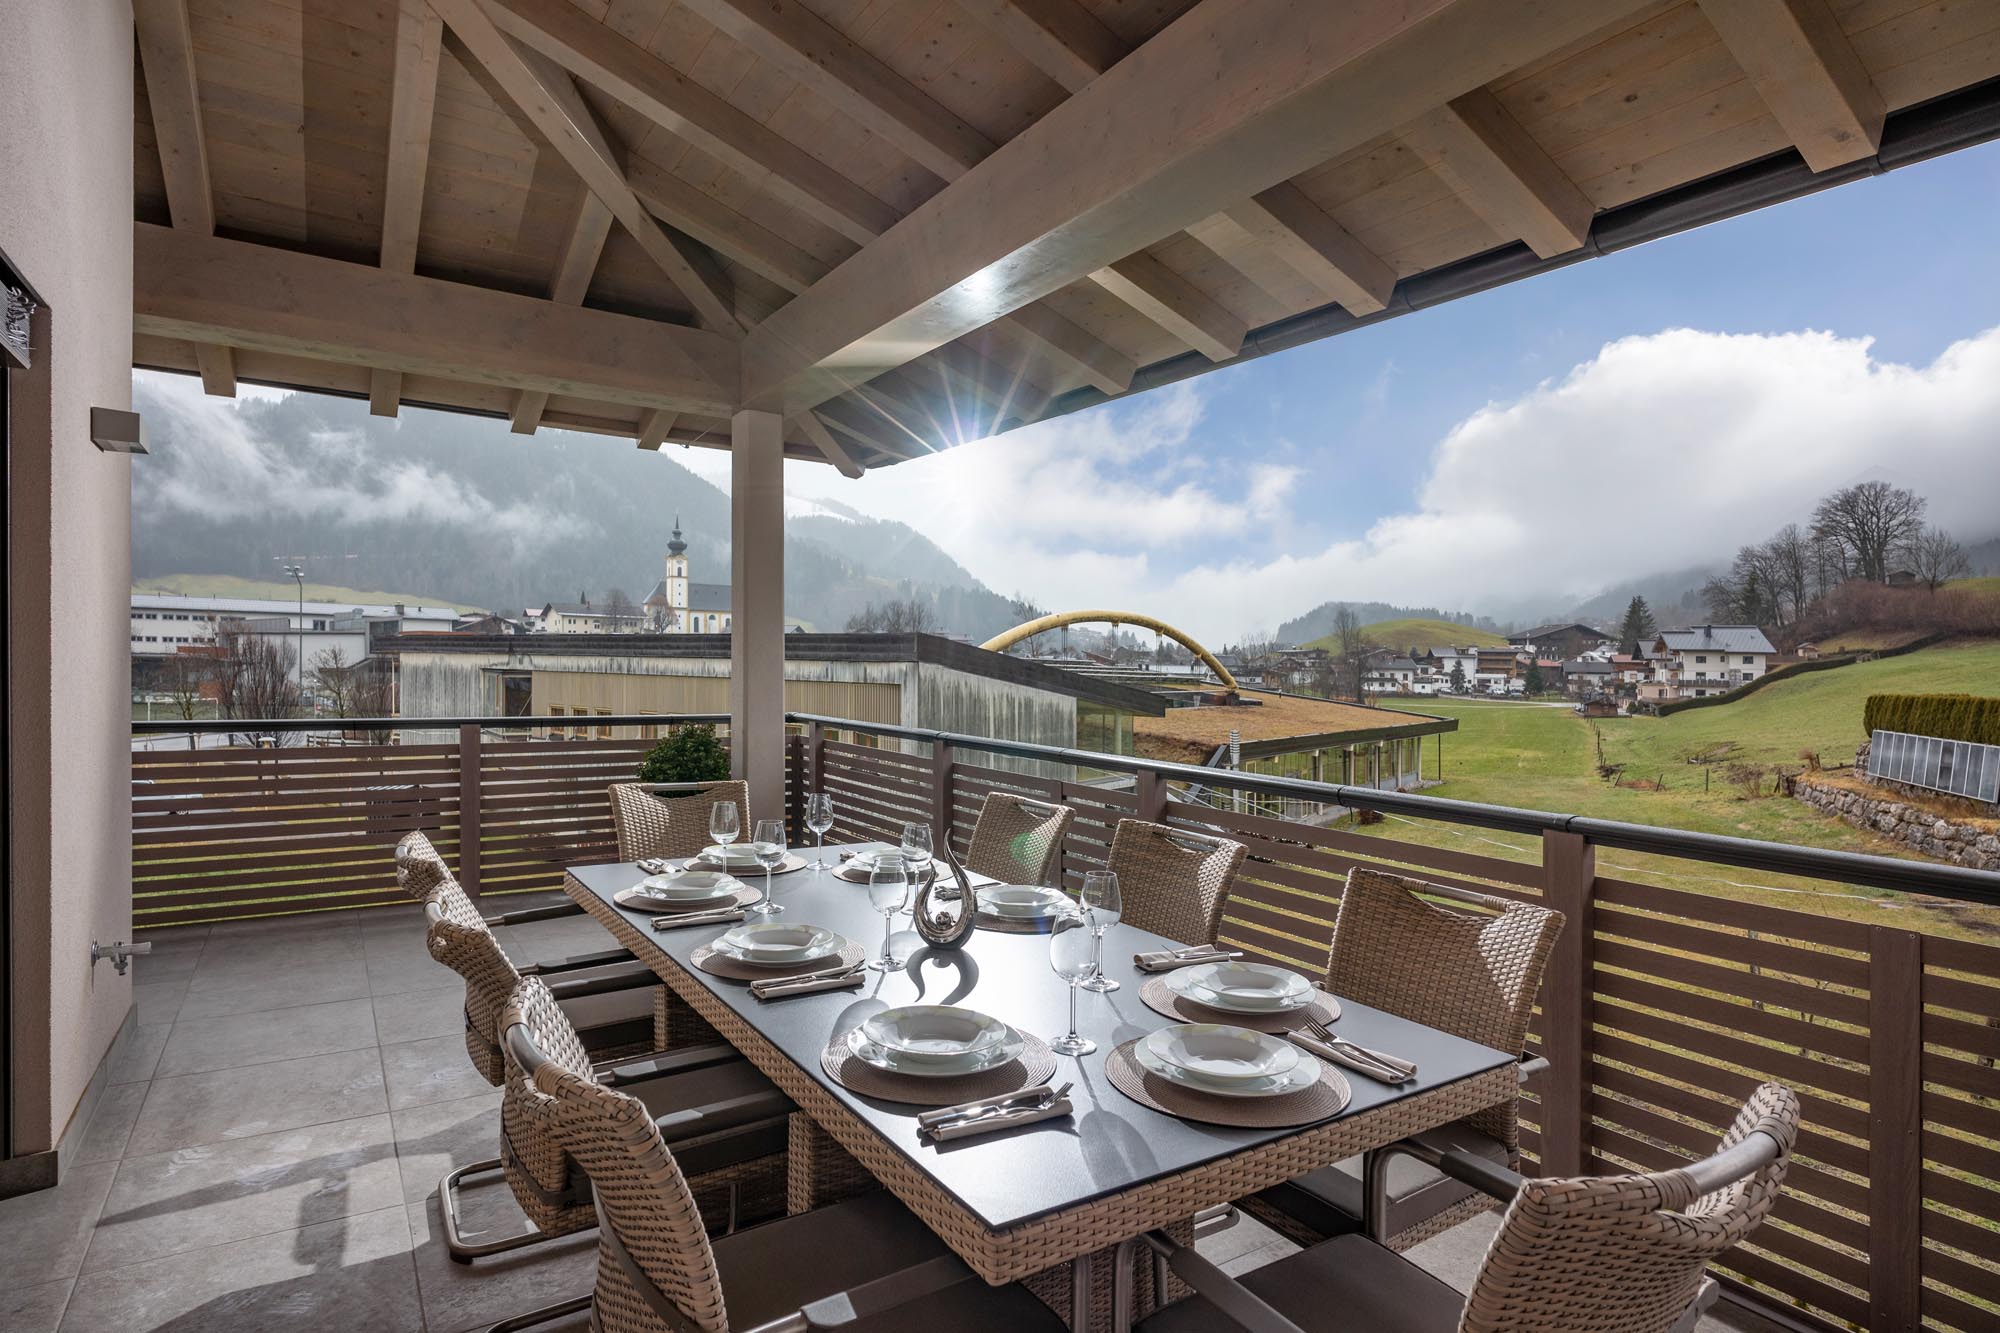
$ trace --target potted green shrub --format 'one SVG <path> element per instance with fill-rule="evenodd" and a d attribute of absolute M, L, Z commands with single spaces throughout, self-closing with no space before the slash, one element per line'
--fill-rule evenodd
<path fill-rule="evenodd" d="M 689 725 L 676 728 L 648 752 L 640 764 L 637 776 L 642 783 L 663 783 L 709 782 L 726 780 L 730 774 L 729 754 L 710 725 Z"/>

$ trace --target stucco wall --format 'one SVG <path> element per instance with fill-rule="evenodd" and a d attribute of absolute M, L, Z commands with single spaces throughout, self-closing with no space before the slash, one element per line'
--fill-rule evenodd
<path fill-rule="evenodd" d="M 0 128 L 0 251 L 47 303 L 51 344 L 39 350 L 35 372 L 16 376 L 11 453 L 13 570 L 10 592 L 15 940 L 16 1152 L 53 1147 L 131 1006 L 131 981 L 87 960 L 90 942 L 130 937 L 130 818 L 127 637 L 131 468 L 126 457 L 99 453 L 89 440 L 89 408 L 130 406 L 133 62 L 131 8 L 124 0 L 0 0 Z"/>

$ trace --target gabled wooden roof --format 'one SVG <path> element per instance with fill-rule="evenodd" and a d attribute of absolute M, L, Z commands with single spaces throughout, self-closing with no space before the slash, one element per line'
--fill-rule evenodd
<path fill-rule="evenodd" d="M 729 411 L 744 404 L 786 414 L 789 452 L 855 469 L 885 464 L 1415 304 L 1416 281 L 1482 256 L 1551 260 L 1597 250 L 1605 218 L 1754 162 L 1799 161 L 1789 193 L 1869 164 L 1900 112 L 2000 76 L 2000 6 L 1975 0 L 1354 0 L 320 0 L 137 0 L 135 364 L 200 372 L 212 392 L 232 392 L 236 377 L 367 396 L 385 414 L 406 401 L 505 415 L 525 434 L 542 424 L 726 447 Z M 1668 229 L 1716 214 L 1688 207 Z"/>

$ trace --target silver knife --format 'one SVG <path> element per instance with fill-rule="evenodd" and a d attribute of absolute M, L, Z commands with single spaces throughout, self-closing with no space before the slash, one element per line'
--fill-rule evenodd
<path fill-rule="evenodd" d="M 920 1128 L 930 1129 L 984 1117 L 995 1112 L 1020 1110 L 1024 1104 L 1037 1108 L 1050 1104 L 1066 1095 L 1073 1083 L 1066 1083 L 1053 1089 L 1047 1084 L 969 1104 L 920 1113 L 918 1119 Z"/>
<path fill-rule="evenodd" d="M 842 978 L 862 970 L 867 966 L 864 962 L 855 965 L 786 977 L 765 979 L 753 983 L 753 988 L 765 991 L 778 990 L 797 985 Z"/>

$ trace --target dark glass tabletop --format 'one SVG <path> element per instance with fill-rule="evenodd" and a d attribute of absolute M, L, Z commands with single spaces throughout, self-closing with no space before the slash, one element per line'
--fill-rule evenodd
<path fill-rule="evenodd" d="M 1047 936 L 978 930 L 963 950 L 927 950 L 902 915 L 897 953 L 912 955 L 902 972 L 869 974 L 861 990 L 824 992 L 762 1003 L 744 984 L 693 969 L 688 956 L 727 927 L 701 927 L 655 932 L 648 925 L 654 914 L 614 907 L 690 978 L 707 989 L 986 1225 L 997 1231 L 1314 1128 L 1234 1129 L 1189 1122 L 1143 1107 L 1109 1085 L 1103 1059 L 1113 1046 L 1174 1022 L 1145 1005 L 1137 993 L 1148 976 L 1133 965 L 1132 954 L 1181 944 L 1121 923 L 1105 939 L 1105 970 L 1122 988 L 1109 994 L 1079 993 L 1079 1030 L 1099 1043 L 1095 1054 L 1059 1060 L 1054 1082 L 1071 1081 L 1074 1116 L 937 1146 L 918 1140 L 914 1107 L 860 1097 L 828 1078 L 819 1061 L 830 1040 L 879 1010 L 912 1003 L 966 1005 L 1049 1040 L 1066 1031 L 1068 989 L 1050 970 Z M 1513 1063 L 1516 1057 L 1343 999 L 1339 1035 L 1416 1061 L 1420 1076 L 1396 1088 L 1348 1072 L 1353 1095 L 1346 1117 Z M 884 920 L 868 904 L 866 886 L 810 869 L 773 877 L 774 898 L 786 911 L 772 920 L 825 926 L 858 942 L 873 956 L 880 950 Z M 583 889 L 611 904 L 612 895 L 645 877 L 625 862 L 574 867 L 569 872 Z M 742 877 L 761 887 L 755 872 Z"/>

